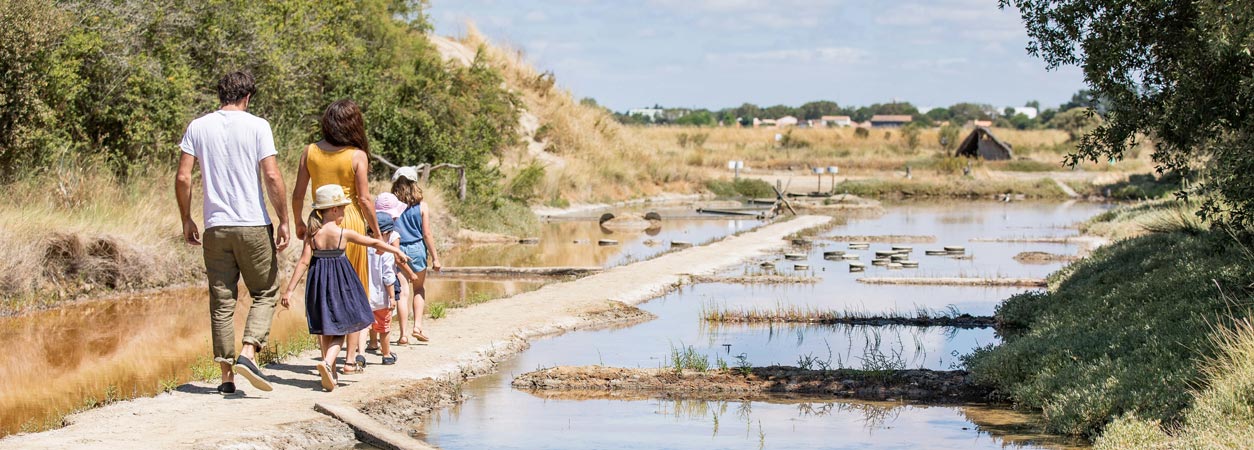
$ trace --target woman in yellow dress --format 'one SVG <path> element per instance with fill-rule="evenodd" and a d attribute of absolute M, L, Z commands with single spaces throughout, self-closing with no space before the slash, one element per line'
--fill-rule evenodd
<path fill-rule="evenodd" d="M 323 139 L 305 148 L 302 154 L 292 198 L 292 209 L 296 217 L 303 217 L 304 198 L 311 183 L 313 189 L 330 184 L 340 185 L 348 198 L 354 200 L 346 209 L 341 227 L 353 230 L 364 235 L 367 229 L 371 230 L 374 236 L 381 236 L 374 211 L 375 207 L 368 183 L 369 167 L 369 146 L 366 135 L 362 113 L 358 105 L 350 99 L 341 99 L 329 105 L 320 121 Z M 346 249 L 346 256 L 365 287 L 369 285 L 368 249 L 359 245 L 349 244 Z M 361 370 L 365 357 L 358 355 L 361 334 L 355 333 L 347 336 L 345 347 L 348 352 L 344 373 L 355 373 Z M 306 239 L 307 228 L 305 223 L 296 222 L 297 238 Z"/>

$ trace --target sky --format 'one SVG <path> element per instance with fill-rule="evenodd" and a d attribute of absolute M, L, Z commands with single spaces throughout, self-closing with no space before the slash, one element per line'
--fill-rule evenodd
<path fill-rule="evenodd" d="M 1075 66 L 1048 71 L 1044 62 L 1026 53 L 1028 39 L 1016 10 L 998 10 L 997 0 L 925 0 L 921 1 L 843 0 L 605 0 L 431 0 L 428 12 L 438 35 L 463 36 L 468 20 L 495 43 L 522 50 L 537 68 L 554 72 L 560 86 L 617 111 L 654 105 L 717 109 L 749 102 L 762 106 L 781 104 L 796 106 L 812 100 L 832 100 L 842 105 L 858 106 L 904 100 L 920 107 L 946 106 L 960 102 L 988 103 L 1000 108 L 1038 99 L 1043 107 L 1056 107 L 1084 86 L 1082 74 Z"/>

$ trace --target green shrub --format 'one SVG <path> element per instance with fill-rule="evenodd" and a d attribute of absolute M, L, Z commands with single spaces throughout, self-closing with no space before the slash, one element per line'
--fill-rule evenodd
<path fill-rule="evenodd" d="M 470 194 L 485 197 L 497 196 L 499 175 L 489 163 L 498 151 L 514 142 L 517 119 L 516 98 L 502 87 L 503 78 L 477 55 L 470 67 L 446 63 L 425 36 L 431 27 L 422 11 L 425 3 L 372 0 L 327 3 L 311 0 L 288 0 L 272 2 L 215 2 L 70 0 L 59 2 L 15 0 L 0 3 L 0 182 L 12 181 L 18 173 L 37 173 L 67 160 L 127 175 L 146 165 L 168 164 L 180 153 L 176 144 L 191 119 L 217 109 L 216 82 L 226 72 L 244 69 L 255 75 L 258 89 L 249 111 L 270 121 L 280 153 L 292 165 L 294 150 L 318 138 L 318 117 L 330 102 L 349 96 L 363 106 L 372 151 L 401 164 L 444 162 L 466 165 Z"/>
<path fill-rule="evenodd" d="M 1012 328 L 1002 345 L 980 349 L 965 358 L 966 365 L 981 383 L 991 384 L 1013 397 L 1019 405 L 1043 409 L 1050 431 L 1091 436 L 1116 417 L 1128 414 L 1165 423 L 1177 421 L 1190 400 L 1187 388 L 1206 382 L 1199 369 L 1203 360 L 1215 355 L 1217 347 L 1205 331 L 1214 326 L 1225 326 L 1233 316 L 1232 305 L 1252 301 L 1249 286 L 1254 277 L 1249 256 L 1233 239 L 1217 231 L 1197 234 L 1166 233 L 1125 240 L 1100 249 L 1052 277 L 1050 292 L 1015 295 L 997 308 L 998 321 Z"/>
<path fill-rule="evenodd" d="M 772 198 L 776 196 L 774 189 L 770 184 L 762 180 L 745 178 L 741 178 L 734 180 L 724 180 L 712 179 L 706 181 L 706 188 L 712 193 L 721 198 L 732 198 L 736 197 L 757 198 Z"/>

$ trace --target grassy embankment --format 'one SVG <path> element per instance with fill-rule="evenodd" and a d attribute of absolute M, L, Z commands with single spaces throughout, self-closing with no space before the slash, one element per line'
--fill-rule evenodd
<path fill-rule="evenodd" d="M 1254 254 L 1227 232 L 1204 229 L 1190 214 L 1196 207 L 1169 199 L 1116 209 L 1098 216 L 1084 226 L 1089 232 L 1123 239 L 1095 251 L 1092 255 L 1051 276 L 1049 290 L 1015 295 L 998 307 L 996 315 L 1006 334 L 1003 344 L 976 351 L 965 360 L 980 382 L 991 384 L 1014 399 L 1020 406 L 1043 410 L 1050 431 L 1095 437 L 1105 448 L 1124 448 L 1162 442 L 1205 447 L 1218 442 L 1247 442 L 1254 433 L 1254 390 L 1254 367 L 1247 356 L 1254 351 L 1254 333 L 1249 326 Z"/>
<path fill-rule="evenodd" d="M 768 129 L 673 127 L 632 127 L 642 142 L 664 155 L 678 155 L 687 166 L 703 169 L 709 178 L 726 178 L 726 160 L 743 160 L 750 170 L 744 174 L 751 177 L 764 172 L 787 171 L 804 176 L 811 167 L 840 166 L 836 192 L 866 196 L 985 197 L 1007 193 L 1024 195 L 1031 198 L 1065 198 L 1065 193 L 1044 172 L 1070 171 L 1061 164 L 1065 155 L 1075 149 L 1065 132 L 1057 130 L 1029 130 L 995 129 L 994 134 L 1014 146 L 1016 159 L 1008 161 L 981 161 L 954 157 L 938 143 L 938 129 L 919 129 L 914 147 L 902 130 L 872 129 L 863 137 L 853 128 L 815 129 Z M 1106 163 L 1081 164 L 1078 170 L 1089 173 L 1082 178 L 1112 182 L 1128 173 L 1148 171 L 1150 153 L 1139 148 L 1114 165 Z M 1082 195 L 1102 193 L 1091 182 L 1062 180 Z M 972 171 L 970 176 L 963 176 L 963 168 L 970 164 Z M 903 177 L 907 165 L 911 170 L 911 180 Z M 1127 198 L 1137 198 L 1134 191 L 1126 191 Z M 774 139 L 777 133 L 785 135 L 779 143 Z"/>

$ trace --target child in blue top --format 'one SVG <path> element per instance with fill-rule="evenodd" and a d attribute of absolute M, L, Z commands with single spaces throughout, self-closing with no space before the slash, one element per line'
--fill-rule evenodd
<path fill-rule="evenodd" d="M 418 183 L 417 171 L 410 167 L 403 167 L 396 172 L 391 190 L 400 202 L 408 205 L 395 222 L 394 226 L 400 238 L 400 249 L 409 259 L 407 266 L 402 268 L 406 271 L 414 273 L 411 277 L 412 301 L 415 323 L 411 336 L 421 342 L 428 342 L 430 338 L 423 332 L 422 323 L 425 306 L 425 277 L 428 266 L 438 272 L 441 268 L 431 231 L 429 210 L 422 206 L 423 192 Z M 402 330 L 407 319 L 402 317 Z"/>

